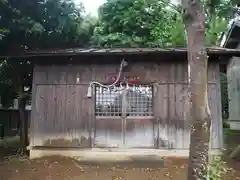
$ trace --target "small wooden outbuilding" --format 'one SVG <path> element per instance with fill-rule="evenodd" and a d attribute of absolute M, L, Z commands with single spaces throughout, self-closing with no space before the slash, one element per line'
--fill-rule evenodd
<path fill-rule="evenodd" d="M 59 154 L 69 156 L 93 157 L 94 152 L 99 158 L 104 156 L 99 152 L 104 152 L 107 157 L 114 156 L 118 153 L 150 153 L 162 156 L 188 156 L 190 133 L 188 87 L 189 82 L 188 75 L 187 50 L 183 48 L 171 49 L 139 49 L 77 49 L 27 52 L 20 56 L 11 58 L 27 58 L 34 63 L 32 95 L 32 107 L 30 129 L 30 157 L 36 157 L 46 155 Z M 208 48 L 209 61 L 208 74 L 208 87 L 209 103 L 213 119 L 212 148 L 217 151 L 223 147 L 222 136 L 221 97 L 220 84 L 220 64 L 226 62 L 220 62 L 219 57 L 226 56 L 239 55 L 239 52 L 227 49 L 215 48 Z M 102 88 L 97 84 L 111 85 L 118 77 L 121 61 L 124 65 L 120 79 L 113 88 Z"/>
<path fill-rule="evenodd" d="M 229 109 L 229 116 L 228 118 L 231 129 L 236 130 L 240 130 L 240 57 L 236 56 L 232 57 L 228 59 L 227 69 L 228 89 Z M 231 24 L 223 39 L 222 44 L 223 48 L 229 48 L 239 50 L 240 48 L 240 18 L 236 18 Z"/>

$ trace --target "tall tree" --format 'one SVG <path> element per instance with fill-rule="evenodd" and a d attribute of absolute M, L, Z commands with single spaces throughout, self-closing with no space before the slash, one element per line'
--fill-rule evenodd
<path fill-rule="evenodd" d="M 169 6 L 170 0 L 109 0 L 99 8 L 99 21 L 97 26 L 96 26 L 92 40 L 92 44 L 95 46 L 104 47 L 152 47 L 175 46 L 185 46 L 184 28 L 181 17 L 176 10 Z M 177 27 L 179 31 L 174 30 Z"/>
<path fill-rule="evenodd" d="M 161 47 L 168 46 L 166 47 L 186 46 L 184 25 L 183 25 L 181 13 L 181 6 L 172 4 L 169 0 L 106 0 L 108 1 L 99 8 L 99 20 L 94 32 L 92 39 L 92 45 L 100 47 Z M 233 17 L 237 9 L 236 8 L 231 0 L 204 0 L 204 6 L 206 10 L 205 25 L 206 29 L 205 32 L 206 38 L 205 45 L 217 45 L 220 41 L 222 32 L 226 31 L 229 20 Z"/>
<path fill-rule="evenodd" d="M 185 23 L 187 34 L 188 59 L 190 74 L 190 103 L 191 101 L 190 110 L 191 131 L 189 159 L 188 180 L 201 180 L 206 179 L 207 175 L 208 159 L 209 148 L 210 132 L 211 120 L 210 111 L 208 106 L 207 83 L 207 66 L 208 58 L 205 49 L 205 14 L 203 6 L 203 1 L 197 0 L 182 0 L 183 14 L 183 19 Z"/>
<path fill-rule="evenodd" d="M 76 6 L 72 0 L 17 0 L 19 1 L 11 0 L 0 0 L 0 48 L 0 55 L 12 54 L 25 51 L 27 49 L 40 49 L 61 48 L 84 47 L 89 45 L 91 34 L 88 34 L 88 30 L 82 29 L 86 27 L 86 25 L 82 25 L 84 18 L 82 14 L 83 10 L 83 6 Z M 11 106 L 11 100 L 17 97 L 19 98 L 19 109 L 21 120 L 21 132 L 22 148 L 25 149 L 27 142 L 27 130 L 27 124 L 24 120 L 24 110 L 26 101 L 28 96 L 26 94 L 32 91 L 30 87 L 28 92 L 23 91 L 25 86 L 31 86 L 32 78 L 32 63 L 24 59 L 14 61 L 4 58 L 0 59 L 0 60 L 0 95 L 4 101 L 4 105 Z"/>
<path fill-rule="evenodd" d="M 206 36 L 205 41 L 206 45 L 219 45 L 221 38 L 222 32 L 226 32 L 229 21 L 236 16 L 239 12 L 239 8 L 236 3 L 238 1 L 230 0 L 204 0 L 205 16 L 205 34 Z"/>

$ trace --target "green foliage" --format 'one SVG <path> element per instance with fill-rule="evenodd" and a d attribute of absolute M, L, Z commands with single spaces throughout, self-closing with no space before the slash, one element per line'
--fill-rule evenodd
<path fill-rule="evenodd" d="M 20 138 L 17 136 L 13 136 L 15 137 L 7 137 L 3 139 L 0 139 L 0 148 L 4 148 L 7 149 L 12 148 L 16 147 L 14 148 L 19 148 L 20 146 Z"/>
<path fill-rule="evenodd" d="M 13 101 L 13 99 L 17 98 L 20 86 L 20 75 L 22 83 L 21 81 L 22 86 L 23 86 L 31 87 L 32 79 L 31 73 L 32 71 L 32 65 L 29 61 L 25 60 L 18 60 L 12 61 L 7 59 L 3 59 L 1 63 L 0 74 L 0 92 L 2 104 L 4 107 L 8 107 L 12 105 Z"/>
<path fill-rule="evenodd" d="M 204 2 L 204 6 L 206 14 L 205 22 L 206 28 L 206 45 L 219 45 L 219 41 L 221 36 L 223 32 L 226 32 L 229 21 L 235 16 L 239 9 L 235 2 L 231 0 L 205 0 Z"/>
<path fill-rule="evenodd" d="M 171 4 L 169 0 L 109 0 L 104 4 L 102 5 L 99 11 L 99 21 L 94 33 L 92 40 L 92 45 L 100 47 L 161 47 L 168 46 L 166 47 L 186 46 L 185 29 L 182 21 L 181 6 Z M 206 22 L 206 45 L 218 45 L 221 37 L 221 34 L 227 30 L 227 25 L 229 21 L 234 15 L 238 9 L 231 0 L 205 0 Z"/>
<path fill-rule="evenodd" d="M 95 22 L 91 20 L 91 16 L 85 19 L 83 15 L 84 9 L 81 4 L 77 7 L 72 0 L 21 0 L 16 1 L 12 0 L 0 0 L 0 55 L 13 54 L 27 50 L 36 49 L 68 48 L 77 47 L 85 47 L 89 45 L 89 43 Z M 11 105 L 14 98 L 19 97 L 23 97 L 23 95 L 19 95 L 20 83 L 19 79 L 20 75 L 23 81 L 21 86 L 31 86 L 32 78 L 32 63 L 24 59 L 19 60 L 19 59 L 14 60 L 4 59 L 0 59 L 0 95 L 2 100 L 2 104 L 7 107 Z"/>
<path fill-rule="evenodd" d="M 99 11 L 99 21 L 94 33 L 92 40 L 92 45 L 100 47 L 152 47 L 175 46 L 185 46 L 185 40 L 184 28 L 181 17 L 176 10 L 172 9 L 168 5 L 170 2 L 167 0 L 162 1 L 156 0 L 109 0 L 103 5 L 102 5 Z M 176 27 L 177 27 L 179 31 L 176 31 Z"/>
<path fill-rule="evenodd" d="M 26 0 L 13 1 L 7 0 L 2 7 L 0 6 L 0 26 L 7 30 L 8 32 L 0 42 L 1 54 L 6 53 L 12 53 L 18 51 L 22 51 L 26 49 L 53 48 L 58 48 L 81 47 L 87 45 L 90 37 L 83 33 L 82 24 L 84 18 L 82 12 L 83 14 L 83 7 L 77 7 L 72 0 L 30 0 L 26 1 Z"/>
<path fill-rule="evenodd" d="M 222 33 L 227 31 L 227 26 L 229 22 L 229 20 L 228 20 L 223 17 L 215 17 L 215 20 L 213 21 L 209 21 L 207 25 L 206 26 L 206 30 L 205 34 L 206 40 L 205 39 L 207 47 L 208 46 L 215 45 L 219 45 L 220 43 Z"/>
<path fill-rule="evenodd" d="M 229 129 L 230 127 L 229 123 L 227 121 L 226 123 L 226 119 L 223 123 L 223 128 L 225 129 Z"/>
<path fill-rule="evenodd" d="M 222 179 L 223 175 L 227 172 L 227 168 L 225 160 L 224 162 L 221 157 L 215 157 L 217 158 L 213 161 L 214 162 L 210 164 L 208 170 L 209 170 L 208 175 L 208 180 L 218 180 Z"/>
<path fill-rule="evenodd" d="M 240 136 L 240 130 L 236 130 L 228 129 L 226 130 L 224 130 L 224 135 L 235 135 Z"/>

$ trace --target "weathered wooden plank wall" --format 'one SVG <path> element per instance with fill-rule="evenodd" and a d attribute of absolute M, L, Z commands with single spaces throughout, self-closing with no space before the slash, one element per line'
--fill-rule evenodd
<path fill-rule="evenodd" d="M 86 98 L 87 90 L 90 81 L 99 81 L 103 83 L 110 83 L 107 76 L 112 75 L 116 75 L 119 69 L 119 64 L 113 64 L 105 65 L 97 64 L 88 65 L 44 66 L 36 66 L 34 69 L 33 87 L 36 98 L 33 103 L 33 109 L 31 121 L 31 137 L 30 146 L 87 147 L 96 147 L 107 146 L 116 142 L 118 147 L 124 137 L 125 143 L 128 147 L 139 147 L 141 143 L 136 143 L 136 138 L 148 140 L 148 145 L 142 143 L 142 147 L 188 149 L 189 143 L 188 98 L 187 94 L 188 72 L 187 63 L 177 61 L 167 62 L 155 63 L 151 62 L 139 63 L 129 63 L 129 67 L 128 72 L 124 72 L 124 76 L 138 76 L 141 83 L 149 83 L 154 85 L 154 117 L 150 126 L 143 123 L 140 128 L 140 120 L 133 120 L 124 125 L 121 120 L 103 119 L 95 120 L 94 107 L 94 98 L 90 100 Z M 221 118 L 220 108 L 221 100 L 220 92 L 219 67 L 217 63 L 209 63 L 208 76 L 209 101 L 212 112 L 213 120 L 213 148 L 219 148 L 221 143 L 218 137 L 220 136 L 219 125 Z M 123 132 L 124 127 L 130 127 L 134 130 Z M 143 132 L 141 138 L 139 134 L 139 129 Z M 150 142 L 149 137 L 153 137 Z M 118 139 L 112 139 L 118 137 Z"/>
<path fill-rule="evenodd" d="M 240 64 L 240 58 L 238 57 L 232 57 L 229 63 L 228 62 L 227 70 L 228 88 L 229 107 L 229 120 L 233 122 L 238 122 L 240 119 L 240 113 L 239 109 L 240 103 L 240 70 L 239 72 Z M 240 44 L 239 43 L 238 48 L 240 48 Z"/>
<path fill-rule="evenodd" d="M 60 147 L 89 147 L 91 142 L 89 138 L 90 133 L 89 124 L 91 112 L 89 112 L 91 107 L 89 104 L 89 100 L 85 98 L 87 91 L 87 85 L 37 85 L 36 90 L 36 113 L 32 120 L 31 127 L 33 131 L 32 135 L 33 137 L 31 144 L 35 146 L 39 146 L 43 145 L 45 146 Z"/>
<path fill-rule="evenodd" d="M 158 120 L 158 126 L 155 127 L 155 138 L 159 140 L 158 147 L 161 148 L 186 149 L 188 149 L 190 141 L 190 123 L 188 119 L 189 113 L 189 108 L 188 91 L 187 93 L 188 85 L 186 84 L 157 84 L 157 92 L 155 101 L 156 101 L 159 112 L 155 112 L 156 117 Z M 212 148 L 219 148 L 221 144 L 219 137 L 220 137 L 220 129 L 219 125 L 221 118 L 219 107 L 217 103 L 219 100 L 217 85 L 213 83 L 208 85 L 208 94 L 209 104 L 213 120 L 212 123 L 213 132 L 212 143 Z"/>

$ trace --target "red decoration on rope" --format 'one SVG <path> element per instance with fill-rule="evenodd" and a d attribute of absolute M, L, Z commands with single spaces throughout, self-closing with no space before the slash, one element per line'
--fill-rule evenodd
<path fill-rule="evenodd" d="M 134 78 L 135 79 L 131 79 L 130 82 L 132 84 L 136 84 L 137 82 L 138 81 Z"/>

